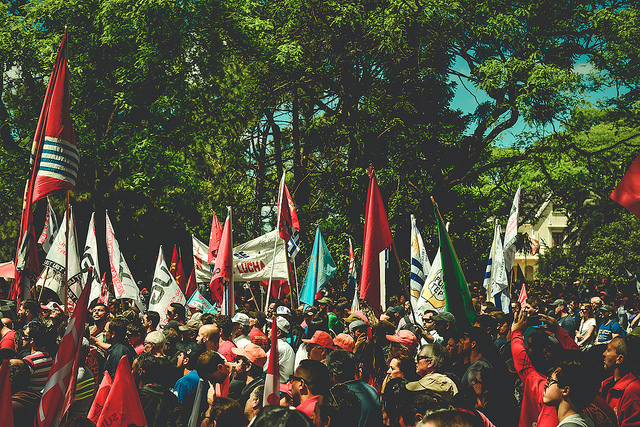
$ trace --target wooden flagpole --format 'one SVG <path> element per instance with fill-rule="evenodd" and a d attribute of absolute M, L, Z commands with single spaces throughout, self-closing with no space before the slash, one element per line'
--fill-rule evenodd
<path fill-rule="evenodd" d="M 65 262 L 64 285 L 64 302 L 63 300 L 65 310 L 68 310 L 67 306 L 68 292 L 68 273 L 69 267 L 68 263 L 69 251 L 69 241 L 70 219 L 70 202 L 69 200 L 71 191 L 67 190 L 66 195 L 66 210 L 65 214 L 66 218 L 65 243 Z"/>
<path fill-rule="evenodd" d="M 392 241 L 392 247 L 398 266 L 400 271 L 400 275 L 402 279 L 404 292 L 407 299 L 409 302 L 411 297 L 410 293 L 409 286 L 406 281 L 403 270 L 395 243 L 395 241 Z M 412 306 L 412 317 L 415 325 L 420 326 L 417 322 L 416 316 L 415 315 L 415 311 Z"/>

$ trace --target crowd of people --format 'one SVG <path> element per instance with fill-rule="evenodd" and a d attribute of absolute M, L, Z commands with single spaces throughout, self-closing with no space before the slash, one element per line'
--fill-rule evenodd
<path fill-rule="evenodd" d="M 449 312 L 432 310 L 415 313 L 403 298 L 392 297 L 387 309 L 377 316 L 372 309 L 351 310 L 351 301 L 332 295 L 319 295 L 314 305 L 294 309 L 279 300 L 270 304 L 266 314 L 243 303 L 234 315 L 203 313 L 202 304 L 171 304 L 166 311 L 166 319 L 154 311 L 141 312 L 124 301 L 92 302 L 82 346 L 74 400 L 62 423 L 66 425 L 92 425 L 92 406 L 104 374 L 113 378 L 123 357 L 128 361 L 148 426 L 206 426 L 328 426 L 363 427 L 383 426 L 621 426 L 640 426 L 640 328 L 636 301 L 620 294 L 609 298 L 605 295 L 552 295 L 543 293 L 530 295 L 525 305 L 513 301 L 506 314 L 479 294 L 474 296 L 475 318 L 470 328 Z M 68 319 L 63 307 L 54 301 L 43 304 L 27 299 L 21 303 L 16 320 L 3 317 L 0 332 L 0 360 L 8 360 L 15 426 L 31 426 Z M 270 336 L 276 336 L 280 405 L 265 405 L 265 377 L 271 353 Z M 207 392 L 196 393 L 203 379 Z"/>

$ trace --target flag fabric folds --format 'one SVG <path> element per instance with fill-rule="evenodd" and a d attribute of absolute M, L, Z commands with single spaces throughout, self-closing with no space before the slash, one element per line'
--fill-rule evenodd
<path fill-rule="evenodd" d="M 279 362 L 277 340 L 277 316 L 274 316 L 272 320 L 271 334 L 270 335 L 271 343 L 270 352 L 265 380 L 263 400 L 263 405 L 279 406 L 280 402 L 280 379 Z"/>
<path fill-rule="evenodd" d="M 318 227 L 317 229 L 313 248 L 305 278 L 302 287 L 300 291 L 299 300 L 309 305 L 313 305 L 315 300 L 316 293 L 322 289 L 334 274 L 337 269 L 325 242 Z"/>
<path fill-rule="evenodd" d="M 349 263 L 348 276 L 346 290 L 346 299 L 352 300 L 356 292 L 357 273 L 355 265 L 355 257 L 354 253 L 351 239 L 349 239 Z"/>
<path fill-rule="evenodd" d="M 171 303 L 175 303 L 186 304 L 186 299 L 175 280 L 168 269 L 162 253 L 162 246 L 160 246 L 156 264 L 149 302 L 149 310 L 158 312 L 160 315 L 160 324 L 164 325 L 167 321 L 166 316 L 166 312 Z"/>
<path fill-rule="evenodd" d="M 195 264 L 190 274 L 187 285 L 185 293 L 185 298 L 190 298 L 197 289 L 197 285 L 195 277 L 195 269 L 196 271 Z"/>
<path fill-rule="evenodd" d="M 519 205 L 521 189 L 520 184 L 514 197 L 512 206 L 505 231 L 504 242 L 503 246 L 504 254 L 505 268 L 507 272 L 511 271 L 515 263 L 516 243 L 518 228 Z"/>
<path fill-rule="evenodd" d="M 222 310 L 222 314 L 232 315 L 235 308 L 234 304 L 233 285 L 233 247 L 231 221 L 231 208 L 228 208 L 228 213 L 223 230 L 222 239 L 220 244 L 210 285 L 212 296 L 221 306 Z"/>
<path fill-rule="evenodd" d="M 299 242 L 300 238 L 299 233 L 298 231 L 294 229 L 291 237 L 287 243 L 287 251 L 289 258 L 295 258 L 299 251 Z"/>
<path fill-rule="evenodd" d="M 179 259 L 179 255 L 177 247 L 178 246 L 174 244 L 171 261 L 169 268 L 171 274 L 175 277 L 177 266 Z"/>
<path fill-rule="evenodd" d="M 411 258 L 410 287 L 410 300 L 414 312 L 419 313 L 418 308 L 418 301 L 426 280 L 426 277 L 431 267 L 421 235 L 417 227 L 415 216 L 411 215 L 410 219 L 411 223 Z"/>
<path fill-rule="evenodd" d="M 130 270 L 123 255 L 120 250 L 119 244 L 115 237 L 115 233 L 107 211 L 106 216 L 106 239 L 111 271 L 112 282 L 115 295 L 117 299 L 129 298 L 133 300 L 141 311 L 145 311 L 145 309 L 140 292 L 133 278 Z"/>
<path fill-rule="evenodd" d="M 442 268 L 442 278 L 443 282 L 446 306 L 446 311 L 452 313 L 456 319 L 456 327 L 461 330 L 468 330 L 473 324 L 475 317 L 475 312 L 472 303 L 469 289 L 456 253 L 444 224 L 443 220 L 436 205 L 434 211 L 438 227 L 439 243 Z"/>
<path fill-rule="evenodd" d="M 188 300 L 187 305 L 196 302 L 200 302 L 203 307 L 203 313 L 208 313 L 217 314 L 218 310 L 196 289 Z"/>
<path fill-rule="evenodd" d="M 377 182 L 375 173 L 372 167 L 369 168 L 370 178 L 367 196 L 365 215 L 365 220 L 362 261 L 360 281 L 360 298 L 368 302 L 377 315 L 380 315 L 381 305 L 380 297 L 381 293 L 379 253 L 392 244 L 393 240 L 390 229 L 380 190 Z"/>
<path fill-rule="evenodd" d="M 90 274 L 93 276 L 91 292 L 89 299 L 89 303 L 101 296 L 101 285 L 97 241 L 95 229 L 95 213 L 93 211 L 89 224 L 86 241 L 81 259 L 82 281 L 84 283 L 88 283 Z"/>
<path fill-rule="evenodd" d="M 101 382 L 95 396 L 91 407 L 89 411 L 87 416 L 94 424 L 97 423 L 112 385 L 112 380 L 109 373 L 105 371 Z"/>
<path fill-rule="evenodd" d="M 636 216 L 640 218 L 640 155 L 636 157 L 623 177 L 609 196 L 611 199 L 619 204 Z"/>
<path fill-rule="evenodd" d="M 441 252 L 439 248 L 433 262 L 426 277 L 425 282 L 420 294 L 417 305 L 418 307 L 416 310 L 423 312 L 429 309 L 439 311 L 445 311 L 445 297 L 444 286 L 442 278 L 442 273 Z"/>
<path fill-rule="evenodd" d="M 2 420 L 5 425 L 10 426 L 14 426 L 13 409 L 12 400 L 11 385 L 9 373 L 9 360 L 6 359 L 1 362 L 0 369 L 0 414 L 2 414 Z"/>
<path fill-rule="evenodd" d="M 496 224 L 493 233 L 493 241 L 487 262 L 487 269 L 484 275 L 484 281 L 482 284 L 487 291 L 487 301 L 493 301 L 500 293 L 506 289 L 509 290 L 509 282 L 507 279 L 507 271 L 504 266 L 504 252 L 502 248 L 502 240 L 500 237 L 502 233 L 500 224 Z M 508 313 L 509 307 L 505 307 Z"/>
<path fill-rule="evenodd" d="M 56 215 L 52 208 L 48 196 L 47 199 L 47 210 L 43 230 L 37 242 L 42 246 L 44 252 L 48 252 L 55 239 L 57 232 L 59 228 Z"/>
<path fill-rule="evenodd" d="M 44 388 L 37 413 L 37 419 L 39 427 L 57 426 L 64 414 L 74 401 L 78 369 L 81 363 L 80 358 L 80 352 L 87 314 L 92 277 L 90 276 L 90 281 L 86 283 L 80 295 L 61 341 L 53 364 L 50 371 L 48 379 Z"/>
<path fill-rule="evenodd" d="M 299 222 L 293 201 L 285 182 L 285 174 L 283 173 L 280 183 L 278 201 L 278 223 L 279 235 L 283 240 L 288 241 L 291 239 L 294 230 L 300 231 L 300 226 Z"/>
<path fill-rule="evenodd" d="M 186 292 L 187 278 L 184 271 L 181 259 L 181 257 L 179 257 L 177 265 L 175 275 L 175 279 L 181 291 L 182 291 L 184 295 Z"/>
<path fill-rule="evenodd" d="M 216 258 L 218 253 L 219 247 L 222 237 L 223 229 L 214 211 L 212 211 L 213 215 L 212 223 L 209 242 L 207 259 L 207 263 L 211 264 Z"/>
<path fill-rule="evenodd" d="M 519 296 L 518 301 L 521 305 L 521 308 L 524 309 L 525 304 L 526 306 L 527 300 L 528 298 L 525 284 L 523 282 Z"/>
<path fill-rule="evenodd" d="M 97 422 L 96 423 L 97 427 L 126 427 L 132 424 L 136 426 L 146 426 L 147 424 L 139 396 L 132 374 L 131 368 L 125 354 L 119 363 L 112 384 Z"/>

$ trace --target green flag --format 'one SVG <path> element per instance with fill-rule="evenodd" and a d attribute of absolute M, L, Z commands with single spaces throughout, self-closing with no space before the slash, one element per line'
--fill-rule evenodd
<path fill-rule="evenodd" d="M 468 286 L 458 258 L 449 236 L 446 230 L 444 222 L 436 204 L 434 211 L 438 227 L 440 253 L 442 266 L 442 278 L 444 285 L 444 289 L 446 306 L 446 310 L 454 315 L 456 319 L 456 325 L 459 330 L 468 330 L 473 324 L 475 315 Z"/>

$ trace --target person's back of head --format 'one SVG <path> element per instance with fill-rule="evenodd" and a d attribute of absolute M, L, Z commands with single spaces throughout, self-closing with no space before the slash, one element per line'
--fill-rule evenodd
<path fill-rule="evenodd" d="M 309 359 L 304 359 L 300 364 L 296 370 L 297 375 L 304 379 L 312 395 L 326 395 L 329 390 L 330 381 L 328 368 L 321 362 Z"/>
<path fill-rule="evenodd" d="M 422 427 L 483 427 L 484 425 L 479 418 L 470 412 L 456 409 L 446 409 L 448 410 L 437 411 L 426 416 L 416 425 Z"/>
<path fill-rule="evenodd" d="M 33 322 L 28 325 L 29 333 L 28 335 L 30 340 L 32 340 L 33 346 L 34 348 L 43 349 L 47 342 L 47 330 L 45 326 L 41 323 L 37 322 Z"/>
<path fill-rule="evenodd" d="M 128 323 L 127 319 L 119 316 L 109 320 L 109 330 L 114 336 L 115 342 L 122 343 L 126 342 L 126 335 Z"/>
<path fill-rule="evenodd" d="M 173 384 L 171 381 L 171 375 L 168 375 L 172 368 L 171 363 L 165 357 L 146 357 L 140 359 L 138 363 L 138 367 L 140 370 L 140 378 L 142 385 L 155 384 L 160 384 L 165 387 L 170 388 Z"/>
<path fill-rule="evenodd" d="M 415 391 L 404 394 L 405 400 L 401 402 L 398 408 L 399 421 L 401 418 L 404 425 L 412 426 L 422 419 L 425 413 L 440 410 L 447 407 L 449 405 L 436 395 L 426 390 L 424 391 Z"/>
<path fill-rule="evenodd" d="M 10 359 L 9 374 L 11 385 L 11 393 L 14 394 L 21 391 L 27 390 L 29 386 L 31 377 L 31 373 L 30 369 L 25 362 L 20 359 Z"/>
<path fill-rule="evenodd" d="M 290 407 L 272 406 L 265 406 L 260 412 L 252 425 L 254 427 L 313 427 L 314 425 L 310 419 L 302 412 Z"/>
<path fill-rule="evenodd" d="M 563 398 L 570 401 L 578 411 L 581 411 L 591 404 L 598 392 L 600 384 L 590 370 L 579 360 L 575 360 L 562 362 L 554 371 L 556 376 L 558 388 L 567 390 L 568 386 L 568 394 Z"/>
<path fill-rule="evenodd" d="M 151 323 L 151 329 L 154 330 L 156 329 L 160 321 L 160 316 L 158 312 L 154 311 L 148 311 L 144 314 L 146 314 L 147 318 Z"/>
<path fill-rule="evenodd" d="M 179 303 L 175 302 L 170 304 L 170 307 L 172 307 L 174 311 L 177 316 L 176 320 L 180 322 L 184 322 L 186 318 L 186 309 L 184 305 L 183 305 Z"/>
<path fill-rule="evenodd" d="M 231 317 L 227 315 L 219 314 L 214 317 L 214 322 L 218 327 L 220 331 L 221 337 L 227 341 L 231 336 L 233 328 L 233 325 L 231 321 Z"/>
<path fill-rule="evenodd" d="M 331 388 L 329 393 L 319 403 L 318 411 L 322 422 L 321 425 L 326 425 L 328 422 L 330 426 L 339 427 L 352 427 L 358 425 L 361 412 L 361 402 L 354 392 L 348 389 L 347 385 L 341 384 L 337 384 Z"/>
<path fill-rule="evenodd" d="M 247 425 L 247 420 L 238 402 L 228 397 L 216 397 L 211 404 L 210 409 L 210 421 L 214 421 L 216 427 L 243 427 Z"/>
<path fill-rule="evenodd" d="M 335 350 L 328 355 L 325 361 L 327 367 L 333 383 L 343 383 L 347 381 L 354 380 L 357 370 L 356 358 L 352 353 L 345 350 Z"/>

